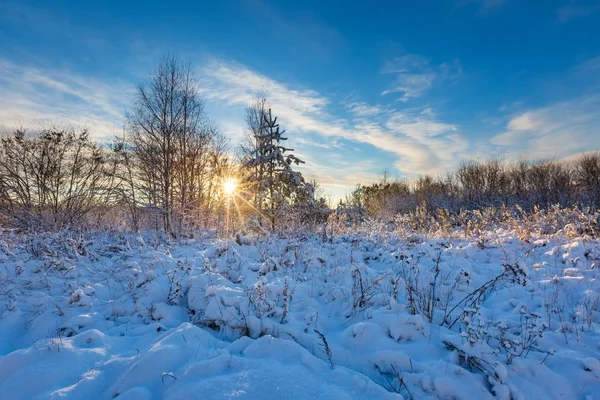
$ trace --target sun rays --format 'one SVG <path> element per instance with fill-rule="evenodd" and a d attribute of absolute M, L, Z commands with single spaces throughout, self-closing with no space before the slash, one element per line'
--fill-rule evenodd
<path fill-rule="evenodd" d="M 222 185 L 222 189 L 224 193 L 227 197 L 232 197 L 236 192 L 238 188 L 239 184 L 239 182 L 237 178 L 233 177 L 228 177 L 226 178 L 225 178 Z"/>

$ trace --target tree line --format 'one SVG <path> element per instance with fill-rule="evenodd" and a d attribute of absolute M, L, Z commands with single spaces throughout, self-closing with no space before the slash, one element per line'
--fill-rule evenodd
<path fill-rule="evenodd" d="M 314 224 L 326 217 L 328 210 L 324 200 L 315 198 L 315 183 L 306 182 L 301 173 L 292 169 L 303 161 L 293 155 L 293 150 L 283 146 L 284 136 L 266 98 L 259 96 L 255 104 L 247 109 L 248 136 L 237 156 L 228 153 L 227 141 L 208 117 L 192 67 L 173 56 L 167 56 L 160 61 L 151 77 L 137 85 L 132 103 L 125 115 L 125 130 L 105 146 L 92 141 L 87 130 L 77 130 L 71 127 L 51 126 L 36 130 L 21 128 L 3 134 L 0 140 L 0 223 L 6 226 L 29 230 L 60 230 L 68 227 L 75 228 L 105 227 L 108 220 L 132 230 L 155 229 L 175 237 L 203 228 L 222 227 L 225 216 L 246 229 L 275 230 L 292 223 Z M 237 179 L 241 187 L 234 193 L 225 193 L 222 182 L 226 179 Z"/>
<path fill-rule="evenodd" d="M 378 182 L 368 185 L 358 185 L 338 206 L 338 212 L 346 214 L 355 220 L 373 218 L 384 221 L 389 221 L 399 214 L 411 213 L 418 209 L 434 214 L 438 210 L 446 210 L 451 213 L 465 211 L 504 207 L 513 208 L 517 206 L 524 211 L 532 211 L 535 207 L 543 209 L 556 205 L 594 210 L 600 207 L 600 153 L 584 153 L 578 160 L 568 161 L 544 160 L 532 161 L 504 162 L 498 159 L 492 159 L 485 161 L 465 161 L 454 171 L 444 176 L 422 176 L 412 181 L 404 180 L 390 180 L 385 176 Z"/>
<path fill-rule="evenodd" d="M 308 182 L 296 167 L 304 163 L 286 143 L 288 139 L 265 95 L 258 94 L 254 102 L 246 110 L 246 136 L 235 153 L 230 151 L 226 138 L 209 119 L 191 66 L 172 55 L 159 61 L 152 75 L 136 86 L 132 101 L 124 116 L 124 130 L 109 143 L 99 144 L 92 140 L 88 130 L 57 126 L 34 129 L 20 128 L 0 135 L 0 222 L 2 226 L 28 230 L 94 229 L 112 226 L 139 231 L 153 229 L 175 237 L 203 229 L 227 228 L 266 232 L 320 227 L 327 221 L 331 212 L 315 181 Z M 337 212 L 356 222 L 371 219 L 389 221 L 399 214 L 410 213 L 418 209 L 433 212 L 443 209 L 451 213 L 495 207 L 519 205 L 525 211 L 557 205 L 597 209 L 600 205 L 600 154 L 589 152 L 574 162 L 542 161 L 509 163 L 498 160 L 464 162 L 454 171 L 442 177 L 423 176 L 413 181 L 382 179 L 374 184 L 357 186 L 337 207 Z M 224 189 L 223 182 L 234 179 L 238 187 L 229 193 Z"/>

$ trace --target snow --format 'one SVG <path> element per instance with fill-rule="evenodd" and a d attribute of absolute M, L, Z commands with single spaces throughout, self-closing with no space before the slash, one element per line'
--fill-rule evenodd
<path fill-rule="evenodd" d="M 240 236 L 236 242 L 210 236 L 167 242 L 152 235 L 93 233 L 83 236 L 66 232 L 42 236 L 30 236 L 4 232 L 0 239 L 0 399 L 210 399 L 315 398 L 332 399 L 525 398 L 564 399 L 595 398 L 600 391 L 600 296 L 599 271 L 600 247 L 599 239 L 541 235 L 526 242 L 519 239 L 518 233 L 501 229 L 487 233 L 485 246 L 475 238 L 406 236 L 395 233 L 359 233 L 323 240 L 322 235 L 302 235 L 286 238 Z"/>
<path fill-rule="evenodd" d="M 600 362 L 598 359 L 591 357 L 587 357 L 581 360 L 585 370 L 593 372 L 595 376 L 600 377 Z"/>

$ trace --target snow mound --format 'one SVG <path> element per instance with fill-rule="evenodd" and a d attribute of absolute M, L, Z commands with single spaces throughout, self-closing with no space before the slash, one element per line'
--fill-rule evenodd
<path fill-rule="evenodd" d="M 90 234 L 82 248 L 70 246 L 63 236 L 30 237 L 5 234 L 0 252 L 0 370 L 0 399 L 220 399 L 225 398 L 364 399 L 509 398 L 580 399 L 600 394 L 600 312 L 599 239 L 541 235 L 526 242 L 508 231 L 487 232 L 485 247 L 475 238 L 402 238 L 392 232 L 333 237 L 325 242 L 321 236 L 242 238 L 236 242 L 207 237 L 167 243 L 148 236 Z"/>

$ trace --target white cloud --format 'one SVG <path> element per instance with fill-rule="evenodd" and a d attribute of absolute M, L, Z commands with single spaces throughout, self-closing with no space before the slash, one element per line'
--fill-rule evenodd
<path fill-rule="evenodd" d="M 431 109 L 397 111 L 384 113 L 378 118 L 365 118 L 371 117 L 382 108 L 362 102 L 351 103 L 349 107 L 355 116 L 350 120 L 335 117 L 326 110 L 330 103 L 329 99 L 313 90 L 290 87 L 250 70 L 239 64 L 214 60 L 201 70 L 201 91 L 207 99 L 230 105 L 246 106 L 252 103 L 256 92 L 267 91 L 269 100 L 286 129 L 298 132 L 310 132 L 326 137 L 335 137 L 373 146 L 379 150 L 397 156 L 396 165 L 402 173 L 412 174 L 440 172 L 457 163 L 461 157 L 466 156 L 469 145 L 460 135 L 456 126 L 437 121 Z M 417 58 L 410 58 L 405 64 L 410 66 L 420 64 L 421 60 Z M 396 64 L 389 69 L 402 67 Z"/>
<path fill-rule="evenodd" d="M 456 60 L 450 63 L 443 63 L 439 65 L 431 65 L 427 59 L 415 54 L 405 54 L 385 63 L 382 73 L 395 75 L 394 80 L 389 88 L 383 91 L 382 95 L 397 93 L 402 95 L 401 100 L 405 101 L 422 96 L 431 89 L 435 81 L 443 79 L 448 80 L 457 78 L 461 74 L 461 70 L 460 66 Z"/>
<path fill-rule="evenodd" d="M 592 94 L 544 107 L 530 110 L 515 116 L 508 122 L 506 131 L 493 137 L 491 142 L 513 157 L 526 156 L 533 158 L 540 158 L 553 157 L 562 158 L 582 151 L 593 150 L 600 148 L 600 115 L 598 111 L 600 107 L 600 94 Z"/>
<path fill-rule="evenodd" d="M 376 105 L 370 105 L 364 102 L 359 101 L 357 102 L 353 102 L 346 105 L 347 109 L 356 116 L 360 117 L 364 117 L 375 116 L 381 114 L 386 110 L 382 106 Z"/>
<path fill-rule="evenodd" d="M 360 134 L 356 139 L 396 155 L 397 159 L 394 165 L 402 173 L 410 175 L 429 174 L 436 175 L 454 167 L 462 159 L 472 155 L 469 151 L 470 143 L 460 135 L 456 126 L 439 122 L 429 116 L 421 114 L 416 116 L 406 112 L 396 111 L 382 124 L 365 121 L 356 121 L 355 127 Z"/>
<path fill-rule="evenodd" d="M 397 112 L 392 115 L 387 124 L 390 129 L 394 131 L 401 132 L 416 140 L 426 139 L 424 138 L 438 136 L 444 133 L 452 132 L 456 132 L 457 130 L 456 126 L 450 124 L 442 123 L 436 121 L 426 114 L 414 115 L 403 112 Z"/>
<path fill-rule="evenodd" d="M 395 78 L 390 88 L 383 91 L 382 95 L 397 93 L 402 93 L 402 100 L 407 100 L 421 96 L 430 89 L 434 81 L 438 75 L 425 58 L 412 54 L 406 54 L 386 63 L 383 69 L 382 73 L 387 74 L 394 74 Z"/>
<path fill-rule="evenodd" d="M 296 115 L 303 113 L 317 113 L 328 104 L 328 100 L 315 91 L 302 89 L 292 89 L 270 78 L 253 72 L 238 63 L 227 63 L 213 60 L 200 69 L 200 92 L 208 99 L 224 101 L 228 104 L 243 104 L 248 105 L 252 103 L 257 93 L 267 91 L 270 102 L 277 104 L 284 103 L 287 111 Z"/>
<path fill-rule="evenodd" d="M 396 77 L 394 82 L 390 88 L 383 91 L 382 95 L 397 93 L 402 93 L 403 95 L 402 99 L 407 100 L 421 96 L 430 89 L 437 76 L 435 73 L 399 73 Z"/>
<path fill-rule="evenodd" d="M 514 131 L 524 131 L 533 130 L 538 128 L 543 125 L 543 121 L 539 121 L 540 115 L 530 112 L 526 112 L 511 120 L 508 125 L 509 130 Z"/>
<path fill-rule="evenodd" d="M 105 138 L 120 130 L 125 103 L 129 97 L 127 86 L 120 83 L 113 84 L 74 74 L 68 71 L 45 69 L 41 67 L 17 65 L 7 60 L 0 59 L 0 90 L 3 94 L 0 98 L 0 126 L 11 128 L 17 125 L 35 125 L 51 123 L 64 123 L 88 127 L 95 137 Z"/>
<path fill-rule="evenodd" d="M 315 177 L 339 198 L 359 182 L 368 183 L 384 170 L 394 166 L 403 174 L 436 173 L 444 171 L 457 163 L 466 154 L 470 144 L 463 139 L 456 126 L 439 121 L 430 108 L 394 110 L 388 106 L 375 105 L 357 101 L 346 105 L 351 118 L 341 118 L 329 111 L 330 99 L 317 91 L 285 84 L 255 72 L 237 63 L 212 60 L 198 71 L 200 91 L 207 101 L 210 114 L 225 133 L 231 134 L 232 146 L 243 134 L 243 108 L 252 103 L 257 92 L 267 91 L 269 100 L 284 127 L 294 134 L 289 140 L 307 162 L 303 169 L 307 175 Z M 129 83 L 103 81 L 65 71 L 45 68 L 41 66 L 19 66 L 5 60 L 0 59 L 0 125 L 7 127 L 23 124 L 56 122 L 87 126 L 97 138 L 105 138 L 121 129 L 124 110 L 131 97 L 128 89 L 134 86 Z"/>

